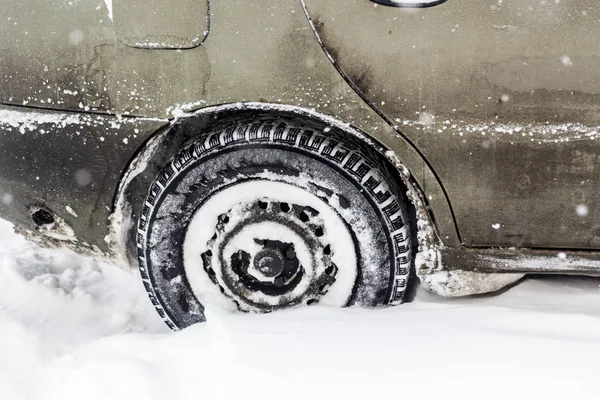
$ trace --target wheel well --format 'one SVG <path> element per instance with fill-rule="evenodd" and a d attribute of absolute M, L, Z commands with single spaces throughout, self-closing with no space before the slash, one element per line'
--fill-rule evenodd
<path fill-rule="evenodd" d="M 327 131 L 333 129 L 346 135 L 350 135 L 372 152 L 378 153 L 378 160 L 384 163 L 405 196 L 411 223 L 411 235 L 414 243 L 418 243 L 422 251 L 425 242 L 418 233 L 420 228 L 416 221 L 428 220 L 427 227 L 434 227 L 424 196 L 404 164 L 382 144 L 366 133 L 336 119 L 301 108 L 260 103 L 238 104 L 210 107 L 178 116 L 167 129 L 158 132 L 150 138 L 140 150 L 124 175 L 115 196 L 114 208 L 110 223 L 109 246 L 117 256 L 116 262 L 134 267 L 137 263 L 135 239 L 137 218 L 140 213 L 148 189 L 160 171 L 175 154 L 186 144 L 202 133 L 246 119 L 271 118 L 300 119 L 303 124 L 314 125 L 315 129 Z M 432 243 L 441 243 L 434 229 L 429 229 L 430 233 L 426 241 L 428 245 Z M 417 246 L 413 246 L 413 260 L 417 250 Z"/>

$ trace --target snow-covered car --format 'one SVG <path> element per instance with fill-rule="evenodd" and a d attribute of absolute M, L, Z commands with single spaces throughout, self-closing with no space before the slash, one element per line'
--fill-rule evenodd
<path fill-rule="evenodd" d="M 0 27 L 0 216 L 12 222 L 20 233 L 44 246 L 63 247 L 128 268 L 138 267 L 151 301 L 171 329 L 203 321 L 206 305 L 260 313 L 303 304 L 376 307 L 404 301 L 416 275 L 424 287 L 440 295 L 455 296 L 496 291 L 533 272 L 598 275 L 600 240 L 600 154 L 596 148 L 600 115 L 600 51 L 595 39 L 600 35 L 600 10 L 595 2 L 354 0 L 265 0 L 209 1 L 176 0 L 4 1 Z"/>

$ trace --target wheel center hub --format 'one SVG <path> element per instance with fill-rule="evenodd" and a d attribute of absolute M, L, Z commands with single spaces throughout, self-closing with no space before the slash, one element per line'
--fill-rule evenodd
<path fill-rule="evenodd" d="M 251 202 L 237 204 L 226 213 L 219 216 L 213 237 L 207 243 L 208 250 L 201 254 L 205 270 L 212 282 L 220 287 L 222 293 L 233 299 L 240 310 L 260 309 L 266 311 L 287 307 L 302 303 L 311 304 L 318 302 L 327 292 L 336 279 L 338 268 L 333 262 L 331 247 L 326 241 L 324 224 L 319 212 L 315 208 L 290 203 L 259 199 Z"/>
<path fill-rule="evenodd" d="M 274 240 L 266 240 L 254 239 L 254 243 L 261 248 L 253 255 L 242 248 L 234 253 L 230 258 L 232 270 L 238 277 L 240 282 L 248 289 L 272 295 L 282 295 L 291 291 L 295 288 L 303 277 L 305 271 L 297 259 L 293 244 Z"/>
<path fill-rule="evenodd" d="M 274 278 L 282 273 L 284 266 L 283 262 L 283 258 L 280 252 L 272 249 L 263 249 L 255 256 L 254 261 L 254 267 L 260 274 L 266 278 Z"/>

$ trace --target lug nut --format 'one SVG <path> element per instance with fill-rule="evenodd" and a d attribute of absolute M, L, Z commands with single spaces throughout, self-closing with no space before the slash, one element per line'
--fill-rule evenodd
<path fill-rule="evenodd" d="M 289 247 L 286 251 L 285 253 L 285 257 L 289 260 L 292 260 L 296 258 L 296 254 L 294 249 L 293 247 Z"/>
<path fill-rule="evenodd" d="M 280 287 L 282 287 L 285 283 L 284 278 L 280 276 L 279 276 L 275 278 L 273 283 L 274 283 L 275 286 L 279 288 Z"/>

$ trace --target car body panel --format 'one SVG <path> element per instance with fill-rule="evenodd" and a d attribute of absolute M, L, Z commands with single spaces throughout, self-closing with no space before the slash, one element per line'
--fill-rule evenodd
<path fill-rule="evenodd" d="M 68 237 L 67 242 L 84 250 L 94 250 L 94 246 L 101 253 L 108 250 L 104 237 L 108 234 L 107 221 L 111 214 L 114 194 L 123 172 L 147 137 L 166 125 L 167 120 L 80 114 L 66 114 L 61 112 L 42 110 L 26 110 L 20 107 L 1 106 L 0 111 L 0 215 L 16 225 L 31 231 L 37 230 L 29 215 L 34 207 L 43 207 L 62 219 L 74 232 L 74 237 Z"/>
<path fill-rule="evenodd" d="M 167 117 L 167 108 L 175 104 L 192 102 L 204 97 L 205 85 L 210 74 L 210 67 L 203 47 L 199 46 L 192 51 L 162 50 L 149 51 L 128 46 L 118 39 L 106 5 L 102 2 L 87 0 L 59 3 L 49 0 L 25 0 L 17 2 L 9 2 L 3 5 L 3 15 L 10 23 L 0 25 L 0 47 L 2 54 L 0 61 L 0 103 L 54 109 L 155 117 Z"/>
<path fill-rule="evenodd" d="M 434 174 L 424 163 L 418 152 L 361 99 L 339 74 L 319 45 L 308 22 L 301 3 L 295 0 L 254 2 L 248 1 L 211 3 L 211 28 L 209 37 L 199 46 L 185 50 L 149 50 L 127 46 L 118 39 L 104 4 L 89 0 L 83 0 L 55 10 L 48 1 L 27 0 L 8 6 L 6 13 L 19 24 L 0 26 L 0 45 L 5 55 L 0 62 L 0 81 L 3 87 L 0 100 L 7 108 L 18 106 L 26 111 L 44 108 L 71 112 L 106 115 L 116 120 L 119 116 L 128 117 L 187 119 L 182 113 L 209 107 L 234 103 L 276 103 L 313 111 L 353 125 L 391 150 L 411 172 L 412 178 L 426 194 L 439 231 L 446 244 L 455 246 L 459 244 L 454 222 L 445 195 Z M 72 202 L 69 190 L 63 190 L 48 206 L 66 220 L 73 221 L 63 208 L 66 201 Z M 138 141 L 129 143 L 128 157 L 141 149 L 139 143 L 144 143 L 154 135 L 155 131 L 138 128 Z M 86 236 L 84 240 L 91 244 L 103 243 L 109 224 L 105 221 L 105 226 Z M 124 145 L 117 140 L 102 142 L 102 153 L 109 154 Z M 68 36 L 75 29 L 81 30 L 85 36 L 75 45 Z M 46 162 L 47 174 L 57 174 L 61 166 Z M 3 174 L 10 177 L 23 171 L 10 171 L 13 165 L 2 165 Z M 38 25 L 52 26 L 55 32 L 44 37 Z M 116 193 L 117 181 L 110 179 L 111 185 L 102 188 L 104 192 Z M 0 125 L 8 138 L 16 132 L 3 121 Z M 88 133 L 97 142 L 104 132 L 90 129 Z M 43 194 L 32 189 L 33 195 L 22 202 L 30 203 Z M 31 16 L 30 9 L 38 16 L 37 25 L 27 22 Z M 73 227 L 77 236 L 81 235 L 85 225 L 81 224 Z M 106 214 L 102 212 L 94 221 L 106 219 Z M 105 200 L 103 207 L 112 208 L 113 204 Z M 154 130 L 162 129 L 162 123 L 155 123 Z M 167 134 L 178 135 L 180 130 L 170 130 Z M 22 27 L 33 25 L 26 35 Z M 107 194 L 94 193 L 106 200 Z M 26 182 L 34 188 L 36 182 Z M 0 142 L 0 147 L 10 146 Z"/>
<path fill-rule="evenodd" d="M 28 0 L 8 3 L 3 11 L 10 23 L 0 25 L 0 85 L 0 115 L 40 113 L 33 125 L 25 117 L 0 119 L 0 147 L 5 152 L 0 171 L 0 195 L 11 194 L 12 201 L 0 207 L 0 215 L 35 233 L 28 214 L 31 206 L 44 205 L 71 226 L 78 241 L 103 254 L 107 248 L 105 241 L 114 216 L 118 185 L 136 193 L 126 198 L 141 202 L 152 167 L 140 173 L 144 178 L 130 181 L 127 173 L 148 162 L 158 169 L 182 142 L 219 120 L 255 113 L 310 114 L 314 120 L 352 125 L 390 150 L 388 157 L 410 172 L 410 179 L 423 195 L 422 211 L 433 217 L 445 267 L 477 271 L 481 254 L 498 253 L 492 271 L 503 271 L 502 262 L 529 250 L 480 250 L 461 246 L 461 240 L 467 245 L 596 248 L 593 226 L 596 164 L 592 138 L 595 110 L 595 72 L 589 72 L 594 57 L 571 58 L 588 80 L 571 95 L 556 86 L 538 90 L 543 80 L 550 67 L 530 75 L 527 81 L 535 90 L 518 86 L 521 68 L 514 60 L 506 66 L 484 64 L 485 55 L 496 61 L 493 47 L 499 45 L 503 26 L 491 29 L 488 41 L 472 34 L 490 21 L 474 22 L 485 9 L 456 0 L 428 9 L 443 13 L 422 23 L 422 11 L 394 15 L 399 10 L 359 0 L 321 1 L 273 0 L 213 1 L 210 5 L 210 33 L 200 45 L 182 50 L 132 47 L 119 39 L 105 3 L 87 0 L 56 5 L 48 0 Z M 542 141 L 551 135 L 542 129 L 554 106 L 574 98 L 551 123 L 567 123 L 577 117 L 583 132 L 559 131 L 554 136 L 560 143 Z M 511 140 L 488 127 L 497 117 L 506 126 L 534 124 L 530 136 Z M 464 26 L 463 41 L 453 42 L 440 27 L 449 27 L 462 14 L 475 16 Z M 76 187 L 80 164 L 91 171 L 94 184 Z M 597 264 L 581 262 L 571 271 L 568 263 L 558 272 L 595 272 Z M 590 217 L 581 219 L 563 211 L 586 203 Z M 454 53 L 472 41 L 476 50 L 463 59 Z M 471 74 L 479 66 L 496 80 Z M 145 159 L 152 138 L 160 138 L 151 152 L 151 159 Z M 594 54 L 587 37 L 578 48 Z M 464 80 L 444 82 L 441 73 Z M 554 174 L 561 179 L 551 186 L 547 179 Z M 485 95 L 494 99 L 487 102 L 471 102 Z M 570 77 L 561 84 L 578 87 Z M 520 272 L 514 265 L 503 272 Z M 586 19 L 587 28 L 593 28 L 592 19 Z M 510 101 L 497 101 L 504 93 Z M 420 221 L 420 229 L 433 229 Z M 184 47 L 186 41 L 171 44 Z"/>
<path fill-rule="evenodd" d="M 596 139 L 600 130 L 600 50 L 595 39 L 600 31 L 600 10 L 594 1 L 539 2 L 535 1 L 481 1 L 451 0 L 434 7 L 410 10 L 383 6 L 360 0 L 306 0 L 307 8 L 323 43 L 340 69 L 372 105 L 396 125 L 422 153 L 439 178 L 449 197 L 463 243 L 469 246 L 488 246 L 597 249 L 600 245 L 600 211 L 595 201 L 600 194 L 600 169 Z"/>

